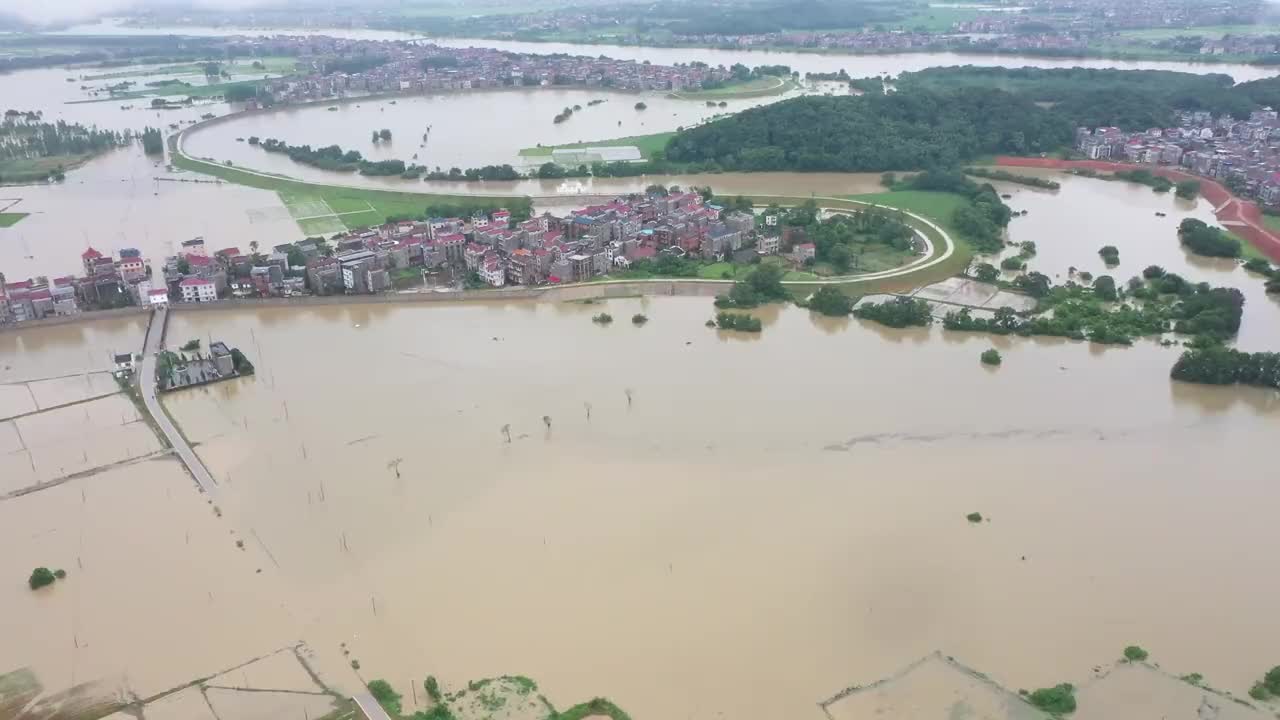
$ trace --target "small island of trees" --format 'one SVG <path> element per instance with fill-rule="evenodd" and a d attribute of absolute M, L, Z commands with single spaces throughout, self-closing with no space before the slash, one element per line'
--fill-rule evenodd
<path fill-rule="evenodd" d="M 762 332 L 762 323 L 757 317 L 744 313 L 722 312 L 717 312 L 714 323 L 720 330 L 730 330 L 755 333 Z"/>
<path fill-rule="evenodd" d="M 52 584 L 57 580 L 63 579 L 67 576 L 65 570 L 60 569 L 53 571 L 46 567 L 37 567 L 32 572 L 28 581 L 31 590 L 36 590 Z"/>
<path fill-rule="evenodd" d="M 1242 248 L 1240 240 L 1221 230 L 1210 226 L 1200 220 L 1193 218 L 1186 218 L 1179 224 L 1178 233 L 1179 241 L 1192 252 L 1201 255 L 1212 257 L 1218 257 L 1239 258 L 1242 252 Z"/>

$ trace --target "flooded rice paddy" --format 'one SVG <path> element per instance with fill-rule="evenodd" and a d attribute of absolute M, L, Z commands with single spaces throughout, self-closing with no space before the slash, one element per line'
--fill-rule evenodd
<path fill-rule="evenodd" d="M 451 683 L 508 672 L 535 676 L 552 698 L 611 697 L 638 717 L 803 717 L 833 691 L 882 676 L 936 649 L 955 656 L 1013 688 L 1082 680 L 1127 644 L 1140 643 L 1167 669 L 1202 672 L 1218 686 L 1243 692 L 1280 641 L 1267 619 L 1278 580 L 1264 572 L 1276 493 L 1264 458 L 1280 422 L 1280 399 L 1270 392 L 1170 384 L 1166 371 L 1177 352 L 1148 343 L 1120 351 L 1058 341 L 999 339 L 1005 366 L 990 373 L 976 359 L 991 339 L 932 330 L 902 331 L 817 318 L 798 308 L 766 309 L 763 335 L 751 340 L 702 327 L 712 308 L 705 297 L 609 300 L 616 318 L 643 311 L 648 325 L 594 326 L 592 305 L 354 306 L 176 313 L 169 338 L 217 336 L 246 349 L 259 367 L 258 376 L 169 397 L 165 403 L 221 484 L 217 519 L 181 473 L 135 483 L 138 494 L 89 506 L 103 524 L 128 506 L 131 537 L 171 537 L 189 524 L 211 540 L 205 561 L 228 573 L 217 596 L 252 591 L 262 606 L 242 607 L 230 638 L 287 635 L 333 657 L 345 642 L 366 673 L 406 687 L 431 672 Z M 107 474 L 2 503 L 86 502 L 107 489 Z M 148 542 L 157 564 L 187 567 L 203 557 L 182 542 Z M 33 507 L 0 526 L 16 537 L 30 537 L 51 514 Z M 151 628 L 154 608 L 116 606 L 110 616 L 117 627 Z M 171 671 L 162 652 L 130 668 L 130 677 L 162 684 Z M 18 555 L 69 564 L 66 549 L 25 547 Z M 963 517 L 976 509 L 992 521 L 973 527 Z M 59 536 L 76 531 L 73 521 L 53 520 Z M 234 547 L 232 538 L 249 539 L 251 560 Z M 137 465 L 148 476 L 168 460 Z"/>

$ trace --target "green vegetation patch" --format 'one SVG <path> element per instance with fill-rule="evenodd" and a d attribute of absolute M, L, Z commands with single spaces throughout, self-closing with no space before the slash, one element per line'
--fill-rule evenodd
<path fill-rule="evenodd" d="M 0 214 L 0 228 L 6 228 L 14 226 L 29 215 L 28 213 L 14 212 L 4 212 Z"/>
<path fill-rule="evenodd" d="M 531 199 L 521 196 L 500 197 L 495 196 L 449 195 L 376 190 L 315 184 L 277 176 L 262 175 L 207 161 L 195 159 L 175 151 L 171 156 L 175 167 L 217 177 L 236 184 L 276 191 L 296 219 L 308 215 L 294 214 L 327 207 L 336 216 L 343 229 L 357 229 L 385 223 L 390 218 L 418 218 L 429 212 L 440 215 L 469 215 L 474 211 L 491 211 L 500 208 L 508 208 L 514 217 L 527 216 L 531 209 Z M 308 236 L 322 233 L 307 231 L 337 227 L 332 218 L 322 216 L 311 221 L 300 221 L 299 225 Z"/>
<path fill-rule="evenodd" d="M 1139 646 L 1127 646 L 1123 651 L 1123 655 L 1125 659 L 1131 662 L 1141 662 L 1146 660 L 1149 656 L 1149 654 L 1146 650 Z"/>
<path fill-rule="evenodd" d="M 750 98 L 783 94 L 796 88 L 797 84 L 790 77 L 762 76 L 739 82 L 732 82 L 715 88 L 691 91 L 682 91 L 670 93 L 675 97 L 682 99 L 695 100 Z"/>
<path fill-rule="evenodd" d="M 1062 715 L 1074 712 L 1076 708 L 1076 701 L 1074 695 L 1074 686 L 1068 683 L 1063 683 L 1051 688 L 1043 688 L 1033 691 L 1028 697 L 1029 702 L 1036 707 L 1055 715 Z"/>
<path fill-rule="evenodd" d="M 677 134 L 674 132 L 664 132 L 653 134 L 623 137 L 590 142 L 581 142 L 550 146 L 542 146 L 521 149 L 518 154 L 523 157 L 550 157 L 555 150 L 576 149 L 591 147 L 602 147 L 635 146 L 644 158 L 649 159 L 660 153 L 663 153 L 669 140 Z"/>

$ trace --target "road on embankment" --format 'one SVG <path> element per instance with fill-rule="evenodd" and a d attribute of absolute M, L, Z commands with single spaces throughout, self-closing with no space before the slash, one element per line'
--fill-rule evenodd
<path fill-rule="evenodd" d="M 213 494 L 217 488 L 217 483 L 163 408 L 157 394 L 157 379 L 158 353 L 163 347 L 163 339 L 168 309 L 161 308 L 153 311 L 143 350 L 143 357 L 138 377 L 139 387 L 146 410 L 197 483 L 204 492 Z"/>

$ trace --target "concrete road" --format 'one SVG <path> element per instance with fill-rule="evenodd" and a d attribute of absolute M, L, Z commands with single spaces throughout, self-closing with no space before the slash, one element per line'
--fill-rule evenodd
<path fill-rule="evenodd" d="M 192 476 L 203 491 L 212 495 L 218 487 L 217 483 L 176 427 L 161 405 L 157 393 L 156 371 L 158 362 L 157 354 L 163 347 L 163 338 L 167 309 L 162 308 L 153 311 L 148 331 L 138 378 L 139 386 L 146 409 Z"/>

